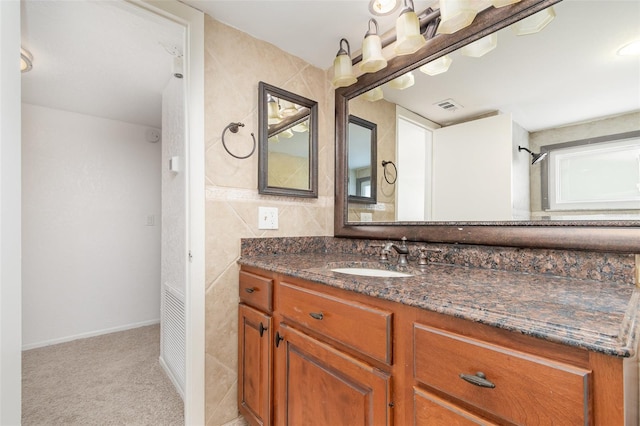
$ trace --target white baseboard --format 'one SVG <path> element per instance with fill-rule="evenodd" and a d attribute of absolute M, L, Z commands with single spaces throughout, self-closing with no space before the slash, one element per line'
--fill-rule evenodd
<path fill-rule="evenodd" d="M 159 358 L 159 362 L 166 374 L 173 384 L 176 390 L 184 401 L 184 397 L 185 398 L 183 389 L 180 387 L 179 383 L 167 365 L 161 355 Z"/>
<path fill-rule="evenodd" d="M 92 331 L 71 336 L 28 344 L 22 346 L 22 351 L 43 347 L 71 341 L 81 339 L 117 332 L 160 323 L 160 319 L 155 319 L 111 328 Z"/>

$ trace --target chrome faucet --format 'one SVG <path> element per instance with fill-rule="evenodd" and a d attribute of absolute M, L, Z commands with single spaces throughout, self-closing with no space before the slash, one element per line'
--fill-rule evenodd
<path fill-rule="evenodd" d="M 400 246 L 392 242 L 387 242 L 384 246 L 382 250 L 382 257 L 386 259 L 386 255 L 390 253 L 392 248 L 397 252 L 399 256 L 398 263 L 400 265 L 408 265 L 408 261 L 407 256 L 409 253 L 409 249 L 406 244 L 407 239 L 406 237 L 402 237 Z"/>

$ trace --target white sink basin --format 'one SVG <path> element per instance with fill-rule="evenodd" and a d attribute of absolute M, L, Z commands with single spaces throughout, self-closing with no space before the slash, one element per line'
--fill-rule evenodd
<path fill-rule="evenodd" d="M 351 267 L 347 267 L 343 268 L 339 268 L 331 269 L 331 271 L 346 274 L 374 277 L 411 277 L 411 274 L 395 271 L 380 269 L 367 268 Z"/>

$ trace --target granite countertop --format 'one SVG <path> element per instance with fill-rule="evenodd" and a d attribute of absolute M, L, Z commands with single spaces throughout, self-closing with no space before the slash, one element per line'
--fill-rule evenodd
<path fill-rule="evenodd" d="M 387 278 L 350 275 L 330 271 L 332 268 L 354 266 L 401 270 L 398 265 L 380 263 L 374 257 L 352 254 L 307 253 L 297 254 L 241 256 L 239 263 L 386 300 L 445 314 L 555 342 L 621 357 L 635 356 L 639 335 L 640 289 L 626 283 L 608 282 L 442 264 L 432 263 L 422 270 L 412 266 L 404 270 L 415 274 L 411 277 Z"/>

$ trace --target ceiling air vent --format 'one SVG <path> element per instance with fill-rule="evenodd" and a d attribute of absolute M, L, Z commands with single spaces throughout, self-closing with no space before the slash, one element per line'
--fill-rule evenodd
<path fill-rule="evenodd" d="M 435 105 L 447 111 L 452 112 L 453 112 L 464 107 L 452 99 L 446 99 L 441 101 L 434 104 Z"/>

